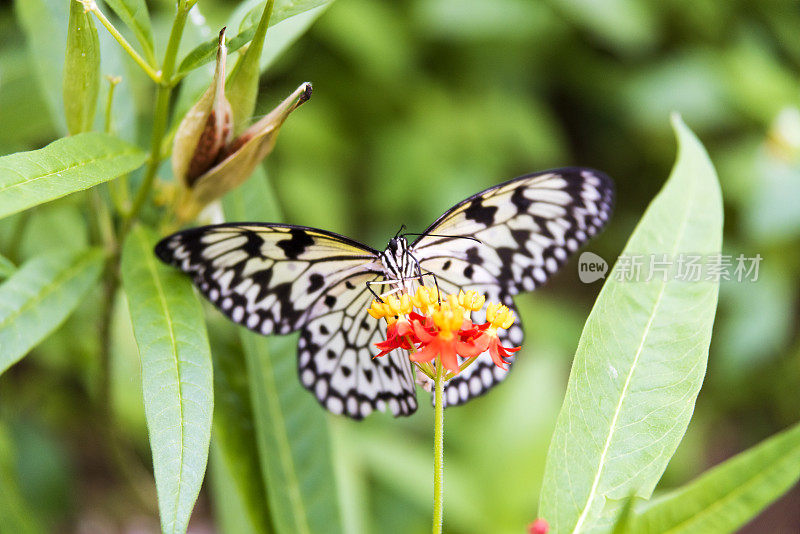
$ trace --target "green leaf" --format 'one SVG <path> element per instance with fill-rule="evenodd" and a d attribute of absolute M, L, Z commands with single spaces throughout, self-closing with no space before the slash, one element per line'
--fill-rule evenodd
<path fill-rule="evenodd" d="M 243 533 L 271 533 L 266 494 L 260 474 L 261 469 L 258 454 L 255 445 L 257 441 L 254 426 L 245 360 L 241 350 L 213 346 L 215 401 L 211 462 L 211 485 L 217 526 L 222 532 L 234 534 Z"/>
<path fill-rule="evenodd" d="M 247 362 L 259 454 L 275 530 L 281 534 L 338 533 L 342 531 L 332 464 L 329 432 L 325 412 L 310 393 L 301 387 L 297 374 L 296 351 L 297 335 L 266 338 L 248 331 L 242 331 L 241 336 Z"/>
<path fill-rule="evenodd" d="M 720 189 L 713 166 L 699 141 L 677 116 L 672 120 L 679 142 L 679 156 L 669 180 L 650 205 L 625 247 L 622 257 L 660 258 L 663 253 L 672 263 L 666 276 L 658 274 L 649 281 L 625 281 L 625 262 L 618 261 L 598 297 L 582 333 L 546 463 L 539 515 L 549 521 L 554 533 L 609 530 L 614 515 L 630 495 L 648 499 L 687 428 L 705 372 L 718 291 L 719 281 L 686 282 L 674 279 L 680 254 L 710 256 L 720 253 L 723 216 Z"/>
<path fill-rule="evenodd" d="M 42 149 L 0 157 L 0 218 L 96 185 L 132 171 L 145 162 L 146 154 L 138 148 L 115 137 L 99 133 L 89 132 L 54 141 Z"/>
<path fill-rule="evenodd" d="M 138 226 L 130 234 L 123 246 L 121 271 L 141 360 L 145 410 L 149 432 L 162 528 L 163 533 L 184 533 L 203 481 L 207 463 L 213 407 L 212 363 L 202 310 L 189 280 L 178 271 L 162 265 L 152 253 L 156 238 L 151 231 Z"/>
<path fill-rule="evenodd" d="M 297 374 L 297 336 L 263 337 L 242 329 L 240 333 L 246 359 L 252 408 L 264 483 L 266 487 L 275 531 L 281 534 L 326 532 L 331 533 L 342 532 L 341 521 L 332 463 L 329 432 L 325 412 L 310 393 L 301 386 Z M 230 220 L 279 220 L 280 213 L 262 171 L 255 173 L 248 181 L 225 197 L 226 214 Z"/>
<path fill-rule="evenodd" d="M 75 134 L 91 130 L 97 105 L 100 79 L 100 46 L 97 32 L 91 13 L 84 10 L 83 4 L 75 0 L 70 0 L 69 16 L 63 86 L 63 96 L 65 116 L 69 133 Z"/>
<path fill-rule="evenodd" d="M 67 122 L 67 129 L 71 135 L 91 130 L 97 105 L 97 95 L 100 90 L 100 43 L 91 13 L 84 11 L 83 4 L 74 0 L 70 0 L 69 9 L 69 24 L 67 34 L 67 52 L 64 62 L 64 112 Z"/>
<path fill-rule="evenodd" d="M 12 275 L 18 268 L 8 259 L 0 254 L 0 280 L 5 279 Z"/>
<path fill-rule="evenodd" d="M 285 20 L 323 6 L 327 7 L 334 0 L 276 0 L 269 22 L 270 27 L 276 25 Z M 214 60 L 217 46 L 217 39 L 215 38 L 199 45 L 187 54 L 181 62 L 177 74 L 178 80 L 195 69 Z M 253 40 L 258 26 L 258 16 L 253 17 L 253 13 L 260 14 L 263 10 L 263 4 L 253 9 L 244 20 L 240 33 L 226 43 L 230 54 Z"/>
<path fill-rule="evenodd" d="M 691 534 L 696 533 L 712 534 L 734 532 L 792 487 L 800 478 L 800 423 L 711 469 L 692 482 L 636 509 L 623 531 L 630 534 L 649 533 Z"/>
<path fill-rule="evenodd" d="M 124 24 L 132 30 L 143 49 L 145 59 L 153 66 L 156 62 L 154 51 L 154 39 L 149 14 L 145 0 L 104 0 L 107 5 L 117 14 Z"/>
<path fill-rule="evenodd" d="M 102 270 L 104 254 L 96 248 L 77 252 L 60 251 L 41 255 L 28 261 L 0 286 L 0 370 L 1 374 L 25 355 L 63 322 L 78 305 L 85 294 L 96 282 Z"/>

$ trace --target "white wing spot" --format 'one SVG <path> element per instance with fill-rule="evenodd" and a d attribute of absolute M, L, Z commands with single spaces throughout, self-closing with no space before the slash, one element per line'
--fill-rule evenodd
<path fill-rule="evenodd" d="M 301 378 L 302 381 L 305 386 L 309 386 L 314 383 L 315 379 L 315 377 L 314 372 L 309 369 L 307 369 L 303 371 Z"/>
<path fill-rule="evenodd" d="M 342 413 L 343 409 L 343 405 L 342 400 L 337 397 L 329 397 L 326 402 L 326 406 L 329 411 L 333 413 L 338 415 Z"/>

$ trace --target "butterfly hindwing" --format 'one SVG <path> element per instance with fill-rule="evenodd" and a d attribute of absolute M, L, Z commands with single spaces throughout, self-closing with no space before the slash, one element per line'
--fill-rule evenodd
<path fill-rule="evenodd" d="M 161 241 L 156 248 L 156 254 L 164 261 L 179 268 L 193 277 L 195 285 L 220 311 L 232 320 L 260 334 L 287 333 L 301 329 L 298 345 L 298 365 L 301 383 L 330 411 L 359 419 L 374 409 L 389 409 L 396 415 L 407 415 L 416 410 L 414 382 L 409 360 L 400 354 L 389 354 L 387 359 L 373 360 L 374 342 L 381 340 L 379 323 L 365 312 L 372 297 L 365 283 L 384 279 L 376 251 L 337 234 L 309 228 L 274 224 L 243 223 L 206 226 L 177 233 Z"/>
<path fill-rule="evenodd" d="M 370 275 L 358 284 L 343 282 L 330 287 L 325 295 L 332 307 L 323 313 L 315 313 L 302 330 L 298 344 L 298 366 L 301 383 L 315 394 L 320 403 L 334 414 L 345 414 L 354 419 L 361 419 L 375 410 L 388 410 L 395 415 L 409 415 L 416 410 L 415 381 L 408 356 L 397 350 L 382 358 L 373 358 L 377 351 L 374 344 L 385 338 L 385 326 L 368 314 L 367 309 L 373 296 L 366 287 L 366 281 L 377 281 L 383 277 Z"/>

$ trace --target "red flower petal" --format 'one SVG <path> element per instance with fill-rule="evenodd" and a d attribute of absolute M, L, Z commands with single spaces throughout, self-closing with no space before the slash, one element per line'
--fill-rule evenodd
<path fill-rule="evenodd" d="M 521 347 L 506 348 L 501 345 L 499 338 L 495 335 L 490 341 L 489 346 L 489 351 L 495 365 L 507 371 L 507 367 L 511 362 L 505 360 L 509 357 L 515 352 L 521 349 Z"/>
<path fill-rule="evenodd" d="M 438 351 L 435 346 L 430 345 L 426 345 L 416 352 L 410 355 L 410 360 L 416 362 L 429 362 L 435 359 L 438 353 Z"/>
<path fill-rule="evenodd" d="M 452 340 L 439 342 L 439 346 L 441 361 L 442 365 L 448 370 L 456 374 L 459 372 L 459 367 L 456 349 L 456 337 L 453 337 Z"/>

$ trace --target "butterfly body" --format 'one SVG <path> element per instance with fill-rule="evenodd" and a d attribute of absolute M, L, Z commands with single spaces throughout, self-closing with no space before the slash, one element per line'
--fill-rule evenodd
<path fill-rule="evenodd" d="M 380 253 L 380 261 L 384 271 L 383 273 L 386 280 L 389 284 L 401 289 L 411 290 L 411 280 L 418 280 L 422 273 L 418 263 L 411 254 L 407 239 L 403 236 L 398 235 L 390 240 L 385 250 Z"/>
<path fill-rule="evenodd" d="M 313 228 L 271 223 L 230 223 L 189 229 L 165 238 L 155 247 L 159 258 L 189 274 L 200 291 L 230 319 L 260 334 L 284 334 L 299 330 L 298 365 L 300 380 L 329 411 L 359 420 L 374 410 L 389 410 L 395 415 L 408 415 L 416 411 L 416 378 L 406 353 L 399 349 L 382 358 L 375 358 L 375 343 L 383 340 L 384 328 L 366 312 L 375 294 L 412 289 L 415 284 L 437 285 L 446 294 L 472 289 L 513 309 L 513 294 L 534 289 L 546 281 L 584 242 L 597 233 L 609 218 L 613 197 L 613 185 L 607 176 L 591 169 L 571 168 L 542 172 L 511 180 L 468 198 L 451 208 L 410 244 L 403 234 L 394 236 L 382 253 L 341 235 Z M 487 352 L 445 386 L 445 402 L 448 406 L 460 404 L 480 395 L 504 379 L 508 371 L 495 367 Z M 522 344 L 522 329 L 517 314 L 517 322 L 504 333 L 504 343 L 516 346 Z M 478 312 L 476 322 L 485 319 Z"/>

